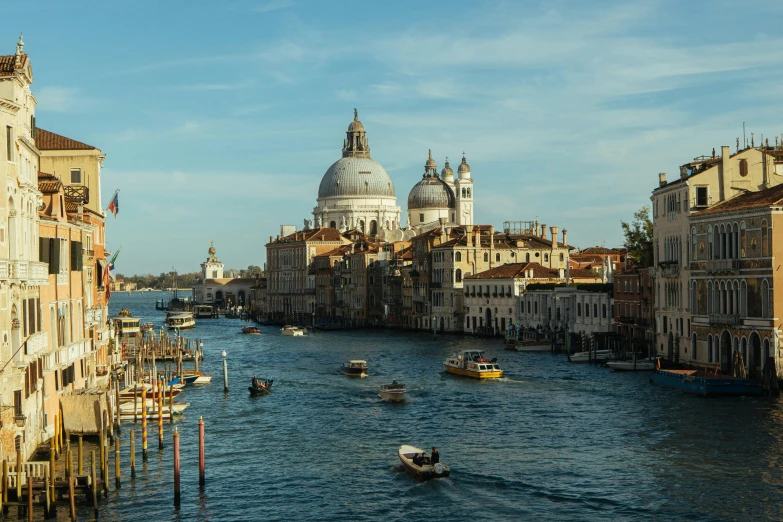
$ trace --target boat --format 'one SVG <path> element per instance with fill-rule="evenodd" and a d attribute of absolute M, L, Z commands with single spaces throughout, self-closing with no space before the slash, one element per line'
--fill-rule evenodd
<path fill-rule="evenodd" d="M 254 378 L 254 381 L 248 389 L 252 397 L 253 396 L 262 395 L 271 393 L 271 387 L 274 381 L 264 379 L 260 380 Z"/>
<path fill-rule="evenodd" d="M 146 323 L 141 323 L 140 326 L 142 332 L 151 331 L 154 329 L 154 323 L 150 322 L 144 322 Z"/>
<path fill-rule="evenodd" d="M 344 375 L 366 377 L 368 367 L 365 360 L 351 360 L 342 364 L 340 372 Z"/>
<path fill-rule="evenodd" d="M 379 387 L 378 395 L 382 400 L 390 402 L 402 402 L 408 399 L 406 384 L 398 383 L 395 379 L 391 384 L 384 384 Z"/>
<path fill-rule="evenodd" d="M 196 324 L 193 318 L 193 312 L 168 312 L 165 321 L 169 329 L 188 329 L 194 327 Z"/>
<path fill-rule="evenodd" d="M 507 345 L 505 350 L 520 352 L 548 352 L 552 351 L 551 344 L 539 344 L 525 345 L 520 342 L 514 345 Z"/>
<path fill-rule="evenodd" d="M 131 402 L 121 403 L 119 408 L 121 417 L 126 416 L 132 417 L 134 414 L 134 409 L 136 415 L 141 416 L 143 410 L 140 401 L 135 405 Z M 187 403 L 174 403 L 172 409 L 168 403 L 164 403 L 161 409 L 164 416 L 170 416 L 170 412 L 173 411 L 174 416 L 182 414 L 185 409 L 191 404 Z M 157 417 L 158 412 L 156 406 L 150 405 L 146 408 L 148 417 L 153 416 Z"/>
<path fill-rule="evenodd" d="M 305 330 L 299 327 L 290 325 L 287 325 L 280 329 L 283 336 L 304 336 Z"/>
<path fill-rule="evenodd" d="M 414 463 L 413 458 L 417 455 L 427 454 L 420 448 L 408 445 L 402 445 L 398 452 L 400 460 L 403 466 L 407 471 L 418 479 L 425 480 L 448 477 L 450 473 L 450 468 L 446 465 L 440 462 L 433 464 L 426 463 L 421 465 Z"/>
<path fill-rule="evenodd" d="M 677 389 L 704 397 L 727 396 L 759 396 L 764 394 L 763 386 L 754 379 L 737 378 L 719 373 L 700 370 L 660 369 L 650 378 L 650 384 L 657 384 Z"/>
<path fill-rule="evenodd" d="M 120 401 L 127 400 L 131 400 L 135 397 L 141 397 L 142 392 L 142 388 L 146 388 L 146 393 L 147 397 L 151 397 L 152 393 L 152 386 L 146 383 L 143 385 L 139 385 L 138 390 L 134 391 L 134 387 L 125 388 L 119 392 Z M 171 396 L 175 397 L 179 394 L 181 390 L 177 388 L 171 388 L 172 384 L 170 382 L 167 388 L 164 389 L 163 394 L 164 398 L 167 399 Z"/>
<path fill-rule="evenodd" d="M 197 376 L 197 377 L 193 383 L 195 385 L 200 385 L 209 384 L 211 381 L 212 375 L 210 374 L 204 374 Z"/>
<path fill-rule="evenodd" d="M 658 358 L 647 358 L 645 359 L 617 361 L 610 361 L 606 362 L 606 366 L 616 371 L 652 371 L 656 369 L 657 362 Z"/>
<path fill-rule="evenodd" d="M 577 352 L 568 356 L 568 360 L 575 363 L 598 362 L 608 361 L 612 356 L 611 350 L 595 350 L 591 352 L 587 351 Z"/>
<path fill-rule="evenodd" d="M 464 350 L 457 355 L 447 358 L 443 365 L 446 372 L 469 377 L 482 379 L 485 378 L 500 378 L 505 374 L 498 364 L 496 359 L 489 360 L 483 351 L 477 350 Z"/>
<path fill-rule="evenodd" d="M 198 304 L 200 305 L 194 305 L 193 308 L 194 317 L 199 319 L 204 318 L 213 318 L 213 309 L 211 305 Z"/>
<path fill-rule="evenodd" d="M 243 326 L 242 329 L 242 333 L 245 334 L 260 334 L 261 332 L 259 328 L 258 327 L 247 325 L 249 326 Z"/>

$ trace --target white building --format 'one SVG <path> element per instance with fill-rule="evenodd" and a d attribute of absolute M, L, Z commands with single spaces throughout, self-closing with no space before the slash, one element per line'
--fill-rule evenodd
<path fill-rule="evenodd" d="M 245 307 L 249 305 L 250 290 L 258 281 L 254 278 L 224 278 L 224 265 L 216 256 L 216 250 L 213 245 L 209 247 L 207 260 L 201 264 L 202 272 L 201 278 L 192 289 L 194 302 L 201 304 L 207 304 L 224 309 L 236 307 Z"/>
<path fill-rule="evenodd" d="M 574 286 L 557 286 L 546 289 L 528 289 L 521 298 L 519 302 L 519 324 L 524 328 L 538 328 L 551 330 L 568 328 L 569 332 L 578 334 L 589 335 L 595 333 L 612 332 L 612 305 L 611 290 L 598 290 L 594 291 L 578 289 Z"/>
<path fill-rule="evenodd" d="M 428 231 L 444 224 L 460 226 L 473 224 L 473 182 L 469 166 L 463 154 L 462 162 L 458 168 L 458 180 L 454 181 L 454 173 L 449 164 L 448 158 L 439 178 L 437 171 L 437 166 L 430 151 L 422 178 L 411 190 L 408 197 L 408 229 L 418 234 Z"/>

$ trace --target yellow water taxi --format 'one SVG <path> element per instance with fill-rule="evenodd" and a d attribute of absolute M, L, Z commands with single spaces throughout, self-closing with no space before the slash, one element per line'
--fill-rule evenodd
<path fill-rule="evenodd" d="M 475 350 L 464 350 L 457 355 L 447 358 L 443 364 L 445 371 L 451 373 L 479 379 L 492 378 L 500 378 L 505 374 L 498 364 L 496 359 L 489 360 L 483 351 Z"/>

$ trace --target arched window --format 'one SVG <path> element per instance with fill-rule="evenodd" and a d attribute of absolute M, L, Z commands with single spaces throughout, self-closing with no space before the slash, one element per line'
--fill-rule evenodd
<path fill-rule="evenodd" d="M 762 307 L 762 317 L 765 318 L 769 317 L 769 284 L 765 278 L 762 283 L 761 289 Z"/>
<path fill-rule="evenodd" d="M 564 262 L 564 254 L 562 253 L 560 253 L 560 261 L 561 263 Z"/>
<path fill-rule="evenodd" d="M 707 238 L 708 244 L 707 259 L 713 259 L 714 247 L 713 241 L 714 239 L 713 233 L 713 229 L 710 224 L 707 228 Z"/>
<path fill-rule="evenodd" d="M 526 253 L 525 257 L 525 261 L 529 263 L 530 261 L 530 253 Z"/>
<path fill-rule="evenodd" d="M 335 221 L 331 221 L 329 226 L 331 227 L 329 228 L 337 228 L 337 225 Z"/>
<path fill-rule="evenodd" d="M 455 261 L 457 262 L 461 262 L 462 260 L 462 256 L 461 252 L 457 251 L 455 255 Z"/>
<path fill-rule="evenodd" d="M 607 318 L 607 308 L 606 304 L 602 304 L 602 316 L 603 318 Z"/>
<path fill-rule="evenodd" d="M 369 230 L 370 235 L 377 235 L 377 223 L 375 220 L 371 220 L 370 223 L 370 232 Z"/>
<path fill-rule="evenodd" d="M 496 262 L 500 262 L 501 258 L 501 257 L 500 253 L 496 253 Z"/>
<path fill-rule="evenodd" d="M 374 285 L 374 277 L 375 276 L 371 275 L 369 277 L 369 284 L 370 286 Z"/>
<path fill-rule="evenodd" d="M 483 258 L 484 256 L 484 262 L 488 262 L 489 260 L 489 256 L 487 252 L 485 252 Z"/>
<path fill-rule="evenodd" d="M 694 261 L 697 259 L 697 238 L 696 229 L 694 226 L 691 231 L 691 260 Z"/>
<path fill-rule="evenodd" d="M 746 225 L 743 220 L 740 225 L 740 241 L 739 254 L 742 259 L 746 257 L 747 246 L 746 229 Z"/>
<path fill-rule="evenodd" d="M 544 261 L 547 262 L 549 261 L 549 256 L 548 254 L 544 254 Z"/>
<path fill-rule="evenodd" d="M 707 341 L 708 361 L 709 363 L 713 362 L 713 343 L 712 336 L 708 335 Z"/>
<path fill-rule="evenodd" d="M 770 356 L 770 346 L 769 339 L 765 337 L 763 344 L 763 348 L 761 364 L 762 368 L 764 367 L 767 361 L 767 360 Z"/>
<path fill-rule="evenodd" d="M 691 350 L 691 358 L 694 359 L 698 359 L 697 342 L 697 337 L 696 333 L 693 333 L 692 337 Z"/>
<path fill-rule="evenodd" d="M 582 307 L 581 303 L 577 303 L 577 316 L 580 317 L 581 317 Z"/>
<path fill-rule="evenodd" d="M 462 282 L 462 273 L 461 269 L 457 269 L 455 273 L 456 282 Z"/>
<path fill-rule="evenodd" d="M 761 226 L 761 253 L 762 257 L 766 257 L 769 255 L 768 240 L 768 226 L 766 220 L 763 220 Z"/>
<path fill-rule="evenodd" d="M 598 317 L 598 305 L 596 302 L 593 306 L 593 317 Z"/>
<path fill-rule="evenodd" d="M 537 314 L 538 314 L 538 306 L 537 302 L 538 301 L 534 302 L 534 313 Z"/>
<path fill-rule="evenodd" d="M 371 293 L 369 296 L 369 306 L 375 306 L 375 297 L 374 293 Z"/>
<path fill-rule="evenodd" d="M 585 316 L 586 318 L 590 317 L 590 308 L 589 303 L 586 303 L 585 306 L 584 310 Z"/>

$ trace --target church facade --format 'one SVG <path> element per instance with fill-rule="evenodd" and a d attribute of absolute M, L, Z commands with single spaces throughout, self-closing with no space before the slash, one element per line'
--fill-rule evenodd
<path fill-rule="evenodd" d="M 258 281 L 254 278 L 224 277 L 224 264 L 217 258 L 215 246 L 210 246 L 207 259 L 201 263 L 202 272 L 200 280 L 192 288 L 194 302 L 211 305 L 216 308 L 227 309 L 248 306 L 251 289 Z"/>

